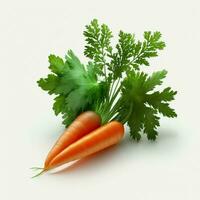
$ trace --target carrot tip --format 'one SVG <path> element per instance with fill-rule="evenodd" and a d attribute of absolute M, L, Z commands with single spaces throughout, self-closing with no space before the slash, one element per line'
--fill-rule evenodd
<path fill-rule="evenodd" d="M 47 169 L 42 169 L 40 172 L 30 178 L 35 178 L 43 174 L 46 170 Z"/>
<path fill-rule="evenodd" d="M 32 167 L 29 169 L 34 170 L 41 170 L 45 168 L 40 167 Z"/>
<path fill-rule="evenodd" d="M 40 167 L 31 167 L 30 169 L 35 171 L 40 170 L 40 172 L 30 178 L 34 178 L 37 177 L 41 175 L 46 171 L 47 171 L 47 169 Z"/>

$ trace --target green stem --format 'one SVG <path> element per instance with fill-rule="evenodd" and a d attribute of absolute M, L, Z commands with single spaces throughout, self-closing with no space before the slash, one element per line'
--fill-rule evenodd
<path fill-rule="evenodd" d="M 109 90 L 109 96 L 111 96 L 113 91 L 114 83 L 113 81 L 111 84 L 110 92 Z"/>
<path fill-rule="evenodd" d="M 112 108 L 110 112 L 109 113 L 108 121 L 112 121 L 115 114 L 117 114 L 120 107 L 120 101 L 119 102 L 118 100 Z"/>
<path fill-rule="evenodd" d="M 106 102 L 102 105 L 101 104 L 101 108 L 100 112 L 103 120 L 102 121 L 103 124 L 106 123 L 111 120 L 114 115 L 117 114 L 118 111 L 120 106 L 120 102 L 119 100 L 113 105 L 114 102 L 121 89 L 121 85 L 120 85 L 115 92 L 110 100 Z"/>
<path fill-rule="evenodd" d="M 114 96 L 118 87 L 120 80 L 120 79 L 119 77 L 115 86 L 112 94 L 110 95 Z M 111 98 L 112 100 L 112 97 Z"/>
<path fill-rule="evenodd" d="M 107 80 L 107 76 L 105 62 L 103 67 L 104 69 L 104 75 L 106 83 L 109 82 Z"/>
<path fill-rule="evenodd" d="M 101 48 L 102 59 L 101 60 L 103 64 L 104 75 L 106 83 L 108 82 L 107 78 L 106 67 L 106 62 L 105 55 L 105 51 L 104 47 L 98 39 L 98 42 Z"/>
<path fill-rule="evenodd" d="M 115 95 L 114 93 L 110 100 L 111 103 L 113 103 L 120 91 L 122 86 L 120 85 L 117 90 L 116 92 L 115 90 Z"/>

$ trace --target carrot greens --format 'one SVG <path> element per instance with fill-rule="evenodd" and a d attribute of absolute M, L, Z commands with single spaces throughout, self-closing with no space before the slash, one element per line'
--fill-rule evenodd
<path fill-rule="evenodd" d="M 53 109 L 56 115 L 62 114 L 63 118 L 63 124 L 67 126 L 81 113 L 88 110 L 92 110 L 101 116 L 102 124 L 105 124 L 110 121 L 115 120 L 128 125 L 130 129 L 130 134 L 131 138 L 138 141 L 141 137 L 141 133 L 146 134 L 149 140 L 155 140 L 158 134 L 157 129 L 159 125 L 160 114 L 167 117 L 177 117 L 175 111 L 169 106 L 169 102 L 173 100 L 177 92 L 168 87 L 161 91 L 155 90 L 157 86 L 161 85 L 168 71 L 164 70 L 158 71 L 150 75 L 142 71 L 141 66 L 150 66 L 149 58 L 158 56 L 159 51 L 165 48 L 165 44 L 161 39 L 161 32 L 144 32 L 142 41 L 136 40 L 135 35 L 121 31 L 119 32 L 117 44 L 113 46 L 111 42 L 113 35 L 108 26 L 104 24 L 100 25 L 95 18 L 90 24 L 86 26 L 84 33 L 86 43 L 85 47 L 84 54 L 90 61 L 84 66 L 73 52 L 70 49 L 64 59 L 54 55 L 49 55 L 49 68 L 52 72 L 46 78 L 42 78 L 38 81 L 38 85 L 44 90 L 49 91 L 47 93 L 56 95 L 54 100 Z"/>

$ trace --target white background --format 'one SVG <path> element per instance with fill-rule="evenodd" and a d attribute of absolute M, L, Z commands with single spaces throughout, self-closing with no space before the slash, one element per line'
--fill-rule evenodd
<path fill-rule="evenodd" d="M 72 200 L 81 199 L 125 199 L 148 200 L 200 200 L 200 160 L 199 105 L 200 97 L 199 93 L 200 53 L 199 49 L 200 45 L 200 5 L 198 0 L 171 0 L 165 1 L 157 0 L 147 1 L 141 0 L 135 1 L 131 0 L 115 1 L 103 0 L 99 1 L 89 0 L 79 1 L 75 0 L 51 1 L 33 0 L 4 1 L 0 0 L 0 90 L 1 94 L 0 103 L 0 119 L 1 129 L 0 150 L 1 154 L 0 165 L 0 199 L 5 200 L 19 199 L 23 200 L 56 199 L 68 199 Z M 159 130 L 160 136 L 156 142 L 150 142 L 143 138 L 140 143 L 131 142 L 127 137 L 118 145 L 93 157 L 81 161 L 72 167 L 55 174 L 47 174 L 35 179 L 30 179 L 31 173 L 30 166 L 42 166 L 46 154 L 64 128 L 59 117 L 55 117 L 51 109 L 52 103 L 52 98 L 37 87 L 36 81 L 48 73 L 48 54 L 53 53 L 63 57 L 68 49 L 73 49 L 80 58 L 84 60 L 83 52 L 84 42 L 82 34 L 85 25 L 89 23 L 94 17 L 110 26 L 116 36 L 120 29 L 129 32 L 135 32 L 139 39 L 144 30 L 160 30 L 167 45 L 166 49 L 161 53 L 159 57 L 151 60 L 152 67 L 149 71 L 166 68 L 169 72 L 165 82 L 165 86 L 171 86 L 179 92 L 173 105 L 178 114 L 178 118 L 173 120 L 162 118 Z"/>

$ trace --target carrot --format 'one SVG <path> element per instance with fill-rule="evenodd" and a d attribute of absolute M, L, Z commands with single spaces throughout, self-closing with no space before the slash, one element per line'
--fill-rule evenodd
<path fill-rule="evenodd" d="M 104 125 L 88 134 L 75 142 L 69 146 L 56 156 L 52 159 L 47 168 L 44 168 L 44 172 L 50 169 L 52 169 L 61 165 L 68 162 L 80 159 L 97 152 L 117 143 L 118 143 L 123 136 L 124 134 L 124 128 L 122 123 L 116 121 L 112 121 L 105 125 Z"/>
<path fill-rule="evenodd" d="M 57 141 L 53 147 L 48 154 L 46 159 L 45 161 L 44 168 L 47 168 L 54 157 L 57 155 L 67 147 L 71 144 L 78 140 L 82 137 L 99 127 L 101 125 L 101 121 L 100 117 L 96 113 L 91 111 L 87 111 L 79 115 L 72 123 L 64 132 Z"/>

